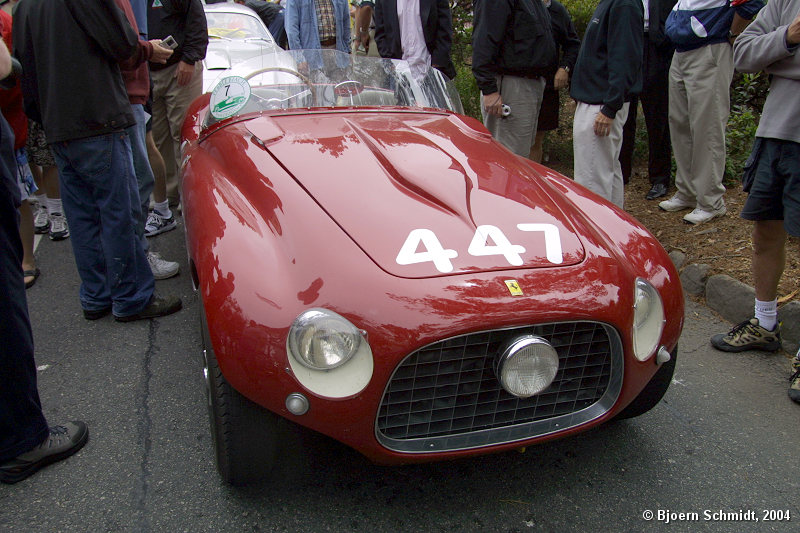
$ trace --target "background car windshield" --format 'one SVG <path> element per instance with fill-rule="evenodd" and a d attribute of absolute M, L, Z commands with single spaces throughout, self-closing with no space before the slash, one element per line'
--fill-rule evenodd
<path fill-rule="evenodd" d="M 287 51 L 273 50 L 239 63 L 226 72 L 210 87 L 211 91 L 231 77 L 246 79 L 251 89 L 248 102 L 234 114 L 241 115 L 257 112 L 278 112 L 296 109 L 363 107 L 371 108 L 380 107 L 432 108 L 463 113 L 461 102 L 454 84 L 436 69 L 412 70 L 407 62 L 402 61 L 347 54 L 336 50 L 301 50 Z M 204 124 L 208 126 L 219 120 L 209 113 Z"/>
<path fill-rule="evenodd" d="M 254 16 L 239 13 L 217 12 L 207 11 L 206 15 L 208 27 L 208 34 L 211 39 L 246 39 L 251 38 L 272 40 L 271 36 L 265 31 L 262 23 Z"/>

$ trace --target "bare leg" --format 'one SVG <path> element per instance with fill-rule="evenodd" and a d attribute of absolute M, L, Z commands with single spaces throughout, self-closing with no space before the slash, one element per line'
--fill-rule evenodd
<path fill-rule="evenodd" d="M 777 297 L 778 285 L 785 266 L 785 248 L 786 234 L 781 220 L 755 221 L 752 237 L 753 243 L 752 272 L 755 286 L 756 299 L 763 301 L 771 301 Z"/>
<path fill-rule="evenodd" d="M 146 133 L 146 142 L 149 160 L 154 174 L 154 179 L 153 200 L 157 203 L 163 202 L 167 199 L 166 194 L 166 168 L 164 160 L 155 143 L 151 130 Z"/>
<path fill-rule="evenodd" d="M 24 200 L 19 207 L 20 219 L 20 226 L 19 231 L 23 246 L 23 251 L 22 266 L 23 270 L 34 270 L 36 266 L 33 247 L 34 241 L 34 228 L 32 211 L 28 200 Z M 27 283 L 34 279 L 34 276 L 25 276 L 24 280 Z"/>
<path fill-rule="evenodd" d="M 42 173 L 45 192 L 48 198 L 53 199 L 61 199 L 57 167 L 53 166 L 42 167 Z"/>
<path fill-rule="evenodd" d="M 543 140 L 546 134 L 546 131 L 537 131 L 535 138 L 534 143 L 530 150 L 529 159 L 538 163 L 542 163 L 543 147 Z"/>

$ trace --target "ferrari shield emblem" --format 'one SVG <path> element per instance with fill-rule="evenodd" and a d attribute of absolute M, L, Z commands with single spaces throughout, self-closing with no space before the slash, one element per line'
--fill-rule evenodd
<path fill-rule="evenodd" d="M 509 291 L 512 296 L 523 296 L 523 292 L 521 288 L 516 280 L 505 280 L 505 283 Z"/>

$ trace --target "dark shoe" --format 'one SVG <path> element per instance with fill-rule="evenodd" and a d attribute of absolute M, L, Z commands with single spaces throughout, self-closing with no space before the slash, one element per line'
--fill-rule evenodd
<path fill-rule="evenodd" d="M 790 379 L 790 386 L 788 392 L 789 398 L 795 402 L 800 403 L 800 359 L 794 358 L 792 364 L 794 372 Z"/>
<path fill-rule="evenodd" d="M 49 428 L 49 435 L 40 445 L 0 465 L 0 481 L 9 484 L 16 483 L 32 475 L 42 468 L 48 465 L 66 458 L 80 450 L 88 440 L 88 429 L 85 423 L 78 421 L 74 421 L 61 426 L 54 426 Z"/>
<path fill-rule="evenodd" d="M 665 197 L 667 194 L 667 187 L 662 184 L 654 184 L 648 192 L 646 196 L 646 200 L 654 200 L 658 198 Z"/>
<path fill-rule="evenodd" d="M 752 318 L 737 325 L 726 334 L 720 334 L 714 335 L 711 339 L 711 344 L 717 349 L 728 352 L 738 352 L 750 350 L 776 351 L 781 348 L 780 324 L 777 324 L 773 330 L 768 330 L 760 326 L 758 319 Z"/>
<path fill-rule="evenodd" d="M 33 279 L 25 282 L 25 288 L 27 289 L 32 287 L 36 282 L 41 273 L 38 267 L 32 270 L 24 270 L 23 273 L 24 278 L 27 277 L 32 277 Z"/>
<path fill-rule="evenodd" d="M 175 296 L 171 296 L 163 297 L 154 295 L 149 304 L 141 311 L 135 314 L 126 316 L 115 316 L 115 320 L 122 322 L 127 322 L 164 316 L 177 312 L 182 308 L 182 302 L 180 298 Z"/>
<path fill-rule="evenodd" d="M 86 320 L 97 320 L 102 318 L 109 314 L 112 309 L 110 305 L 109 307 L 93 310 L 83 309 L 83 315 Z"/>

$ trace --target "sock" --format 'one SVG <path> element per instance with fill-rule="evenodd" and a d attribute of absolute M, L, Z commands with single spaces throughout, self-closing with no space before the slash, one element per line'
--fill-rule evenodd
<path fill-rule="evenodd" d="M 62 199 L 58 198 L 53 199 L 48 197 L 47 200 L 47 209 L 49 214 L 52 215 L 56 213 L 63 214 Z"/>
<path fill-rule="evenodd" d="M 777 298 L 771 301 L 765 301 L 755 300 L 755 316 L 759 321 L 759 325 L 764 328 L 771 331 L 774 330 L 777 323 Z"/>
<path fill-rule="evenodd" d="M 35 203 L 42 207 L 46 207 L 46 196 L 43 192 L 42 194 L 35 194 L 33 197 Z"/>
<path fill-rule="evenodd" d="M 154 206 L 154 211 L 164 218 L 169 218 L 173 216 L 169 207 L 169 202 L 170 201 L 166 200 L 162 202 L 156 202 Z"/>

